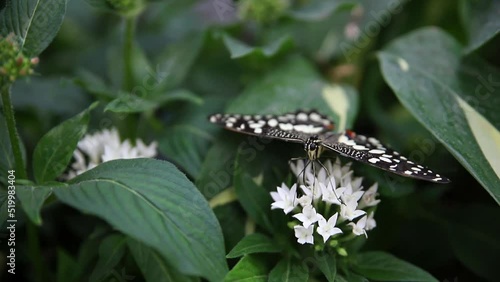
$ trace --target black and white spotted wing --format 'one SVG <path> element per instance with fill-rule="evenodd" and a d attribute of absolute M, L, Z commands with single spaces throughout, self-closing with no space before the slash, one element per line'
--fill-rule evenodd
<path fill-rule="evenodd" d="M 434 172 L 425 166 L 415 163 L 393 150 L 382 145 L 377 139 L 357 134 L 348 130 L 340 134 L 333 135 L 323 140 L 321 144 L 323 147 L 359 161 L 376 167 L 402 176 L 435 182 L 436 183 L 450 183 L 449 179 Z"/>
<path fill-rule="evenodd" d="M 229 114 L 215 114 L 209 117 L 210 122 L 220 125 L 228 129 L 242 133 L 264 137 L 273 138 L 291 142 L 304 143 L 309 138 L 314 135 L 320 135 L 332 131 L 334 127 L 334 123 L 325 116 L 314 111 L 299 111 L 282 115 L 251 115 Z"/>
<path fill-rule="evenodd" d="M 414 163 L 398 153 L 382 145 L 377 139 L 357 134 L 349 130 L 339 133 L 333 133 L 334 123 L 327 117 L 315 111 L 304 111 L 300 110 L 295 112 L 281 115 L 251 115 L 229 114 L 216 114 L 209 117 L 210 122 L 220 125 L 230 130 L 242 133 L 304 144 L 304 147 L 308 154 L 309 158 L 314 159 L 318 157 L 323 148 L 333 151 L 356 160 L 379 168 L 402 176 L 420 179 L 438 183 L 446 183 L 451 182 L 445 177 L 440 175 L 421 165 Z"/>

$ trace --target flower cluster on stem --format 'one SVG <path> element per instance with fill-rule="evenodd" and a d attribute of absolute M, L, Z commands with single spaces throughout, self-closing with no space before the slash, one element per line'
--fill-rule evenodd
<path fill-rule="evenodd" d="M 353 238 L 360 235 L 367 236 L 367 231 L 376 227 L 374 216 L 375 210 L 380 200 L 376 198 L 378 187 L 377 182 L 365 190 L 362 184 L 362 177 L 354 177 L 349 163 L 343 166 L 338 158 L 335 162 L 329 160 L 320 165 L 311 163 L 305 167 L 305 162 L 300 160 L 291 164 L 291 169 L 298 181 L 290 187 L 284 183 L 274 191 L 270 193 L 274 201 L 271 205 L 271 209 L 282 209 L 285 214 L 292 214 L 292 224 L 298 243 L 318 245 L 321 249 L 328 243 L 335 246 L 339 240 Z"/>
<path fill-rule="evenodd" d="M 77 148 L 73 153 L 74 161 L 71 166 L 71 170 L 63 178 L 70 179 L 82 173 L 95 167 L 101 163 L 117 159 L 149 158 L 157 156 L 157 143 L 153 141 L 150 145 L 146 145 L 141 139 L 137 139 L 134 146 L 128 139 L 122 142 L 116 128 L 111 129 L 105 129 L 99 132 L 85 135 L 78 143 Z"/>

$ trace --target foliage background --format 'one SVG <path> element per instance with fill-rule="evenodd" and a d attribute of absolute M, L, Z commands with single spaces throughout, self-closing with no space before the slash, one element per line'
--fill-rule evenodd
<path fill-rule="evenodd" d="M 499 173 L 500 82 L 498 49 L 500 24 L 498 1 L 277 1 L 138 1 L 145 5 L 138 15 L 119 16 L 108 1 L 19 0 L 26 7 L 40 3 L 41 7 L 30 19 L 41 25 L 25 34 L 24 54 L 41 57 L 35 75 L 12 84 L 12 98 L 31 182 L 18 189 L 17 278 L 28 281 L 110 280 L 120 277 L 149 281 L 196 280 L 195 275 L 218 281 L 228 269 L 224 257 L 251 229 L 269 236 L 276 242 L 288 241 L 286 224 L 272 231 L 266 221 L 283 222 L 268 210 L 270 199 L 267 193 L 288 177 L 287 160 L 303 154 L 299 145 L 261 141 L 221 130 L 207 123 L 206 117 L 213 112 L 253 113 L 281 113 L 299 108 L 317 108 L 329 115 L 340 125 L 377 138 L 452 179 L 452 183 L 446 186 L 395 177 L 363 165 L 354 164 L 356 174 L 364 176 L 367 182 L 379 181 L 382 201 L 376 215 L 378 226 L 361 245 L 363 251 L 385 251 L 420 267 L 442 281 L 497 281 L 495 262 L 499 261 L 500 184 Z M 159 141 L 160 158 L 177 165 L 140 160 L 109 163 L 66 184 L 52 182 L 65 169 L 77 141 L 87 131 L 91 132 L 112 126 L 118 127 L 123 137 Z M 231 273 L 225 279 L 238 280 L 248 276 L 263 280 L 280 259 L 277 254 L 255 254 L 226 260 Z M 383 276 L 384 260 L 367 262 L 353 257 L 352 265 L 359 267 L 348 280 L 361 279 L 358 273 L 373 280 L 400 280 L 401 276 Z M 8 136 L 2 123 L 1 199 L 6 200 L 5 172 L 13 166 Z M 9 4 L 2 3 L 2 36 L 13 30 L 10 19 L 23 16 L 9 13 Z M 159 212 L 137 204 L 133 191 L 144 193 L 150 202 L 165 209 Z M 122 181 L 129 189 L 103 196 L 99 191 L 118 188 L 102 179 Z M 170 245 L 185 234 L 200 247 L 181 242 L 177 250 Z M 171 229 L 168 220 L 181 225 L 179 235 Z M 258 175 L 264 176 L 261 185 L 248 185 Z M 46 159 L 60 151 L 63 155 L 51 164 Z M 1 261 L 9 251 L 3 239 Z M 2 223 L 6 218 L 6 204 L 0 208 Z M 201 267 L 212 259 L 219 266 Z M 11 278 L 2 268 L 2 280 Z M 300 273 L 292 278 L 304 280 Z M 364 263 L 374 268 L 362 269 Z"/>

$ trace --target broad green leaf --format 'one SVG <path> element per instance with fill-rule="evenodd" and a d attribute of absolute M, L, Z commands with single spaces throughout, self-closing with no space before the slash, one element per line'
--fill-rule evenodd
<path fill-rule="evenodd" d="M 327 115 L 337 124 L 337 131 L 352 127 L 358 108 L 358 99 L 356 91 L 352 87 L 325 83 L 309 62 L 301 57 L 292 57 L 275 68 L 250 85 L 230 103 L 225 112 L 230 113 L 253 114 L 281 114 L 303 108 L 308 109 L 314 108 Z M 242 146 L 241 150 L 249 155 L 262 154 L 261 150 L 266 150 L 264 144 L 269 144 L 270 140 L 260 140 L 253 136 L 243 136 L 232 132 L 223 135 L 214 144 L 207 154 L 200 176 L 197 180 L 198 187 L 203 191 L 212 191 L 209 193 L 201 192 L 207 197 L 207 193 L 212 197 L 220 191 L 230 186 L 232 180 L 226 176 L 233 174 L 229 168 L 234 166 L 234 157 L 238 146 Z"/>
<path fill-rule="evenodd" d="M 348 0 L 332 0 L 328 1 L 318 0 L 311 0 L 313 1 L 308 1 L 303 5 L 298 8 L 289 11 L 289 15 L 294 19 L 306 21 L 319 21 L 324 19 L 328 17 L 336 10 L 342 8 L 346 8 L 353 7 L 356 3 L 356 1 Z"/>
<path fill-rule="evenodd" d="M 311 64 L 301 57 L 292 57 L 252 84 L 228 106 L 227 112 L 236 113 L 263 114 L 281 114 L 287 112 L 295 111 L 300 108 L 309 109 L 314 108 L 322 113 L 331 117 L 337 124 L 337 130 L 342 130 L 346 128 L 352 127 L 358 108 L 357 93 L 352 87 L 333 84 L 329 84 L 322 80 Z"/>
<path fill-rule="evenodd" d="M 369 279 L 380 281 L 439 281 L 427 272 L 390 254 L 382 252 L 367 252 L 365 253 L 360 253 L 356 258 L 356 262 L 352 267 L 355 272 Z"/>
<path fill-rule="evenodd" d="M 265 260 L 259 258 L 258 256 L 248 255 L 241 258 L 237 264 L 229 271 L 224 280 L 225 282 L 234 281 L 250 281 L 254 282 L 263 281 L 267 281 L 268 275 L 269 270 L 266 264 Z"/>
<path fill-rule="evenodd" d="M 157 251 L 173 266 L 181 272 L 189 275 L 202 276 L 212 281 L 220 281 L 227 271 L 224 255 L 224 247 L 220 227 L 212 211 L 205 200 L 193 184 L 174 166 L 167 162 L 151 159 L 132 159 L 130 160 L 119 160 L 107 162 L 72 179 L 69 187 L 54 189 L 54 193 L 61 201 L 87 213 L 95 215 L 105 220 L 115 228 L 135 239 L 152 247 Z"/>
<path fill-rule="evenodd" d="M 245 225 L 247 218 L 245 213 L 237 202 L 233 202 L 228 204 L 217 206 L 213 209 L 216 216 L 221 226 L 224 237 L 225 247 L 226 245 L 226 250 L 230 250 L 235 247 L 238 242 L 245 236 Z"/>
<path fill-rule="evenodd" d="M 205 33 L 193 34 L 195 35 L 186 36 L 186 39 L 171 43 L 158 57 L 155 61 L 157 63 L 154 70 L 154 77 L 158 84 L 156 87 L 155 91 L 160 93 L 178 86 L 183 82 L 190 70 L 202 48 L 205 41 Z"/>
<path fill-rule="evenodd" d="M 281 37 L 261 47 L 254 47 L 250 46 L 243 42 L 225 33 L 222 37 L 225 45 L 229 51 L 232 59 L 243 58 L 243 57 L 252 56 L 272 57 L 286 49 L 289 49 L 292 45 L 291 38 L 287 35 Z"/>
<path fill-rule="evenodd" d="M 257 184 L 252 178 L 250 174 L 240 162 L 243 159 L 242 154 L 238 154 L 237 158 L 235 162 L 234 178 L 233 180 L 236 194 L 242 206 L 251 218 L 258 224 L 270 232 L 272 232 L 274 228 L 270 217 L 272 200 L 269 192 L 260 185 Z"/>
<path fill-rule="evenodd" d="M 336 259 L 334 255 L 327 253 L 325 253 L 320 257 L 316 260 L 317 264 L 318 267 L 329 282 L 333 282 L 336 280 L 337 274 L 337 270 Z"/>
<path fill-rule="evenodd" d="M 299 282 L 304 281 L 304 282 L 308 281 L 309 277 L 307 266 L 299 263 L 294 262 L 289 259 L 282 259 L 271 271 L 269 274 L 269 282 L 278 282 L 282 281 L 289 282 Z"/>
<path fill-rule="evenodd" d="M 478 58 L 474 57 L 461 58 L 463 47 L 447 34 L 435 28 L 426 28 L 414 32 L 397 40 L 384 49 L 378 56 L 381 62 L 381 68 L 385 79 L 401 102 L 457 159 L 500 204 L 500 134 L 498 129 L 500 125 L 500 116 L 495 114 L 500 107 L 500 88 L 496 87 L 495 77 L 500 77 L 500 72 Z"/>
<path fill-rule="evenodd" d="M 472 52 L 482 46 L 500 33 L 500 18 L 498 14 L 500 10 L 500 2 L 495 0 L 462 0 L 460 4 L 462 20 L 464 23 L 469 36 L 469 41 L 464 51 L 468 53 Z"/>
<path fill-rule="evenodd" d="M 479 276 L 490 281 L 494 281 L 498 278 L 497 268 L 500 257 L 500 242 L 497 237 L 500 232 L 500 226 L 496 223 L 500 222 L 500 213 L 498 207 L 494 206 L 487 206 L 469 205 L 462 207 L 453 213 L 454 218 L 449 220 L 449 241 L 456 256 L 461 263 Z M 469 243 L 474 241 L 474 244 Z"/>
<path fill-rule="evenodd" d="M 16 111 L 20 110 L 39 113 L 41 118 L 50 119 L 54 114 L 65 118 L 73 116 L 87 108 L 91 103 L 85 92 L 77 85 L 67 78 L 35 77 L 30 77 L 29 80 L 18 80 L 12 87 L 12 101 Z"/>
<path fill-rule="evenodd" d="M 90 117 L 89 112 L 98 105 L 95 103 L 85 111 L 53 128 L 43 136 L 36 146 L 33 155 L 33 165 L 34 175 L 37 183 L 42 183 L 53 180 L 64 172 L 72 157 L 78 142 L 86 132 Z"/>
<path fill-rule="evenodd" d="M 103 78 L 92 72 L 84 69 L 79 69 L 81 70 L 77 70 L 77 77 L 75 80 L 78 84 L 91 94 L 96 96 L 97 98 L 110 99 L 116 98 L 120 92 L 112 89 L 107 85 Z"/>
<path fill-rule="evenodd" d="M 93 282 L 102 281 L 111 275 L 115 266 L 118 264 L 123 257 L 125 253 L 126 248 L 126 236 L 119 234 L 114 234 L 106 237 L 101 243 L 99 247 L 99 258 L 95 267 L 90 277 L 89 281 Z"/>
<path fill-rule="evenodd" d="M 42 219 L 40 213 L 42 207 L 45 201 L 52 193 L 52 188 L 47 186 L 16 186 L 16 196 L 20 202 L 23 209 L 33 223 L 37 225 L 42 225 Z"/>
<path fill-rule="evenodd" d="M 61 249 L 58 248 L 57 253 L 57 263 L 56 282 L 58 282 L 75 281 L 76 279 L 75 274 L 76 274 L 75 270 L 76 270 L 78 266 L 76 260 L 68 254 L 65 250 Z"/>
<path fill-rule="evenodd" d="M 131 94 L 124 93 L 119 97 L 113 100 L 105 107 L 105 111 L 110 111 L 118 113 L 135 113 L 153 110 L 167 103 L 177 101 L 184 101 L 194 103 L 199 105 L 203 103 L 202 98 L 187 90 L 181 89 L 176 91 L 167 92 L 161 95 L 150 95 L 142 97 Z"/>
<path fill-rule="evenodd" d="M 213 138 L 213 137 L 201 128 L 189 125 L 179 125 L 165 130 L 166 132 L 163 138 L 159 142 L 159 150 L 166 156 L 180 166 L 187 174 L 196 178 L 200 171 L 204 154 Z"/>
<path fill-rule="evenodd" d="M 63 20 L 66 10 L 67 0 L 7 0 L 5 8 L 0 13 L 0 34 L 4 36 L 12 32 L 16 35 L 19 41 L 21 49 L 26 56 L 34 57 L 38 56 L 52 41 L 58 32 Z"/>
<path fill-rule="evenodd" d="M 271 253 L 280 252 L 281 250 L 280 246 L 275 243 L 272 239 L 264 235 L 258 233 L 254 233 L 246 236 L 232 249 L 226 257 L 229 258 L 234 258 L 254 253 Z"/>
<path fill-rule="evenodd" d="M 167 264 L 162 256 L 156 251 L 144 244 L 131 238 L 128 238 L 127 243 L 130 250 L 146 281 L 151 282 L 164 282 L 177 281 L 181 282 L 188 281 L 198 281 L 199 279 L 188 277 L 173 269 L 171 265 Z"/>

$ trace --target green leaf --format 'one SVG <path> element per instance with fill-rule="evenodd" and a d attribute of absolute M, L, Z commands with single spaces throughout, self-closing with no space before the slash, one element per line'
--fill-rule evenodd
<path fill-rule="evenodd" d="M 168 92 L 161 95 L 156 95 L 154 96 L 150 95 L 142 97 L 131 94 L 124 93 L 117 98 L 113 100 L 105 107 L 105 111 L 110 111 L 118 113 L 135 113 L 153 110 L 165 104 L 176 101 L 184 101 L 194 103 L 199 105 L 203 103 L 203 99 L 200 97 L 189 91 L 184 89 Z"/>
<path fill-rule="evenodd" d="M 317 261 L 317 265 L 318 267 L 327 279 L 329 282 L 333 282 L 336 280 L 337 274 L 337 270 L 336 259 L 334 255 L 327 253 L 325 253 L 320 257 L 315 261 Z"/>
<path fill-rule="evenodd" d="M 311 0 L 313 1 L 308 1 L 303 5 L 298 8 L 290 10 L 288 12 L 291 18 L 298 20 L 309 21 L 319 21 L 325 19 L 331 15 L 335 10 L 342 8 L 346 8 L 353 7 L 356 3 L 355 1 L 345 0 L 332 0 L 328 1 L 318 0 Z"/>
<path fill-rule="evenodd" d="M 8 194 L 7 190 L 1 189 L 0 190 L 0 220 L 1 224 L 0 227 L 3 228 L 9 218 L 8 214 Z"/>
<path fill-rule="evenodd" d="M 114 234 L 106 237 L 101 243 L 99 247 L 99 258 L 95 267 L 90 277 L 89 281 L 93 282 L 102 281 L 112 273 L 114 268 L 120 261 L 123 257 L 126 249 L 125 246 L 126 241 L 126 237 L 120 234 Z"/>
<path fill-rule="evenodd" d="M 352 267 L 355 272 L 366 277 L 366 278 L 381 281 L 439 281 L 427 272 L 417 267 L 390 254 L 382 252 L 367 252 L 365 253 L 360 253 L 356 258 L 356 262 Z"/>
<path fill-rule="evenodd" d="M 467 46 L 464 51 L 468 53 L 472 52 L 482 46 L 500 33 L 500 18 L 498 14 L 500 10 L 500 2 L 493 0 L 483 0 L 479 1 L 463 0 L 460 6 L 462 19 L 464 21 L 469 37 L 469 41 Z"/>
<path fill-rule="evenodd" d="M 456 256 L 461 263 L 479 276 L 490 281 L 495 281 L 498 277 L 497 269 L 500 258 L 500 242 L 497 235 L 500 234 L 500 226 L 494 223 L 500 222 L 500 213 L 498 207 L 494 206 L 467 205 L 462 207 L 453 213 L 454 218 L 449 220 L 449 241 Z M 469 243 L 474 241 L 474 245 Z"/>
<path fill-rule="evenodd" d="M 254 221 L 268 231 L 272 232 L 274 229 L 270 217 L 272 200 L 268 191 L 261 186 L 256 184 L 245 167 L 241 165 L 239 161 L 243 158 L 239 153 L 235 163 L 234 179 L 233 180 L 235 189 L 238 199 L 245 210 Z"/>
<path fill-rule="evenodd" d="M 213 207 L 214 212 L 221 226 L 224 237 L 225 242 L 226 250 L 230 250 L 236 246 L 241 240 L 245 235 L 245 225 L 247 217 L 238 202 L 232 202 L 227 204 Z"/>
<path fill-rule="evenodd" d="M 181 282 L 188 281 L 198 281 L 199 279 L 188 277 L 181 274 L 177 271 L 173 269 L 171 265 L 167 264 L 162 256 L 151 248 L 131 238 L 128 237 L 127 244 L 146 281 L 151 282 L 164 282 L 177 281 Z"/>
<path fill-rule="evenodd" d="M 163 138 L 159 142 L 159 150 L 170 159 L 183 168 L 190 176 L 197 177 L 200 171 L 203 160 L 204 153 L 207 149 L 213 137 L 202 129 L 191 125 L 179 125 L 165 130 L 167 131 Z"/>
<path fill-rule="evenodd" d="M 206 37 L 205 33 L 193 34 L 195 35 L 186 36 L 186 39 L 171 43 L 158 57 L 155 61 L 157 63 L 154 76 L 158 83 L 156 91 L 162 92 L 178 86 L 183 82 L 190 70 L 202 48 Z"/>
<path fill-rule="evenodd" d="M 225 261 L 223 240 L 219 224 L 208 204 L 193 184 L 174 166 L 167 162 L 150 159 L 132 159 L 130 160 L 119 160 L 107 162 L 72 179 L 69 187 L 54 189 L 54 193 L 61 201 L 87 213 L 95 215 L 105 220 L 118 230 L 154 248 L 172 265 L 181 272 L 190 275 L 202 276 L 212 281 L 220 281 L 227 271 L 227 266 Z"/>
<path fill-rule="evenodd" d="M 43 136 L 36 146 L 33 155 L 33 167 L 35 179 L 39 183 L 43 183 L 54 179 L 63 173 L 70 161 L 78 142 L 86 132 L 90 117 L 89 112 L 98 105 L 95 103 L 86 110 L 74 117 L 66 121 L 55 127 Z"/>
<path fill-rule="evenodd" d="M 252 84 L 228 106 L 227 112 L 234 113 L 265 114 L 281 114 L 287 112 L 295 111 L 300 108 L 309 109 L 315 108 L 323 114 L 327 115 L 335 121 L 337 125 L 337 130 L 341 130 L 352 127 L 358 110 L 358 99 L 357 94 L 353 87 L 334 84 L 328 84 L 322 79 L 309 62 L 301 57 L 292 57 Z"/>
<path fill-rule="evenodd" d="M 0 13 L 0 33 L 4 36 L 12 32 L 16 35 L 19 41 L 21 49 L 25 55 L 32 57 L 38 56 L 52 41 L 58 32 L 63 20 L 66 10 L 67 0 L 7 0 L 6 7 Z"/>
<path fill-rule="evenodd" d="M 22 110 L 30 112 L 36 111 L 43 118 L 50 119 L 54 114 L 65 118 L 73 116 L 87 108 L 91 103 L 86 94 L 80 87 L 68 79 L 59 77 L 55 78 L 47 77 L 30 77 L 29 80 L 18 80 L 12 87 L 12 101 L 16 110 Z"/>
<path fill-rule="evenodd" d="M 290 37 L 288 35 L 282 36 L 268 44 L 261 47 L 254 47 L 250 46 L 245 43 L 234 38 L 227 34 L 224 34 L 222 38 L 225 45 L 229 51 L 232 59 L 241 58 L 251 56 L 261 56 L 267 58 L 272 57 L 276 55 L 286 49 L 289 49 L 293 44 Z"/>
<path fill-rule="evenodd" d="M 500 72 L 474 56 L 462 59 L 463 48 L 455 40 L 445 33 L 435 28 L 424 28 L 399 39 L 383 50 L 378 56 L 381 62 L 381 68 L 385 79 L 401 102 L 415 117 L 422 124 L 441 142 L 493 197 L 500 204 L 500 149 L 500 134 L 498 128 L 500 124 L 500 116 L 495 114 L 500 107 L 500 88 L 494 86 L 498 84 L 491 79 L 500 76 Z"/>
<path fill-rule="evenodd" d="M 52 187 L 36 186 L 16 186 L 16 196 L 20 202 L 23 209 L 33 223 L 37 225 L 42 225 L 42 219 L 40 213 L 42 207 L 45 201 L 52 193 Z"/>
<path fill-rule="evenodd" d="M 278 282 L 282 281 L 291 282 L 295 282 L 308 281 L 309 277 L 308 269 L 299 263 L 293 262 L 289 259 L 282 259 L 272 270 L 269 274 L 269 282 Z"/>
<path fill-rule="evenodd" d="M 13 153 L 7 126 L 3 112 L 3 106 L 0 112 L 0 171 L 0 184 L 5 187 L 7 187 L 8 175 L 9 170 L 15 169 L 15 161 Z"/>
<path fill-rule="evenodd" d="M 57 282 L 74 281 L 76 280 L 75 273 L 76 275 L 75 270 L 76 270 L 78 266 L 76 260 L 68 254 L 65 250 L 61 249 L 58 248 L 57 253 L 57 265 L 56 280 Z"/>
<path fill-rule="evenodd" d="M 229 258 L 234 258 L 254 253 L 276 253 L 281 251 L 281 248 L 270 238 L 262 234 L 255 233 L 246 236 L 232 249 L 226 257 Z"/>
<path fill-rule="evenodd" d="M 259 259 L 259 257 L 251 255 L 248 255 L 241 258 L 237 264 L 229 271 L 224 280 L 225 282 L 234 281 L 250 281 L 254 282 L 263 281 L 267 281 L 268 275 L 267 275 L 269 270 L 266 264 L 265 260 Z"/>

